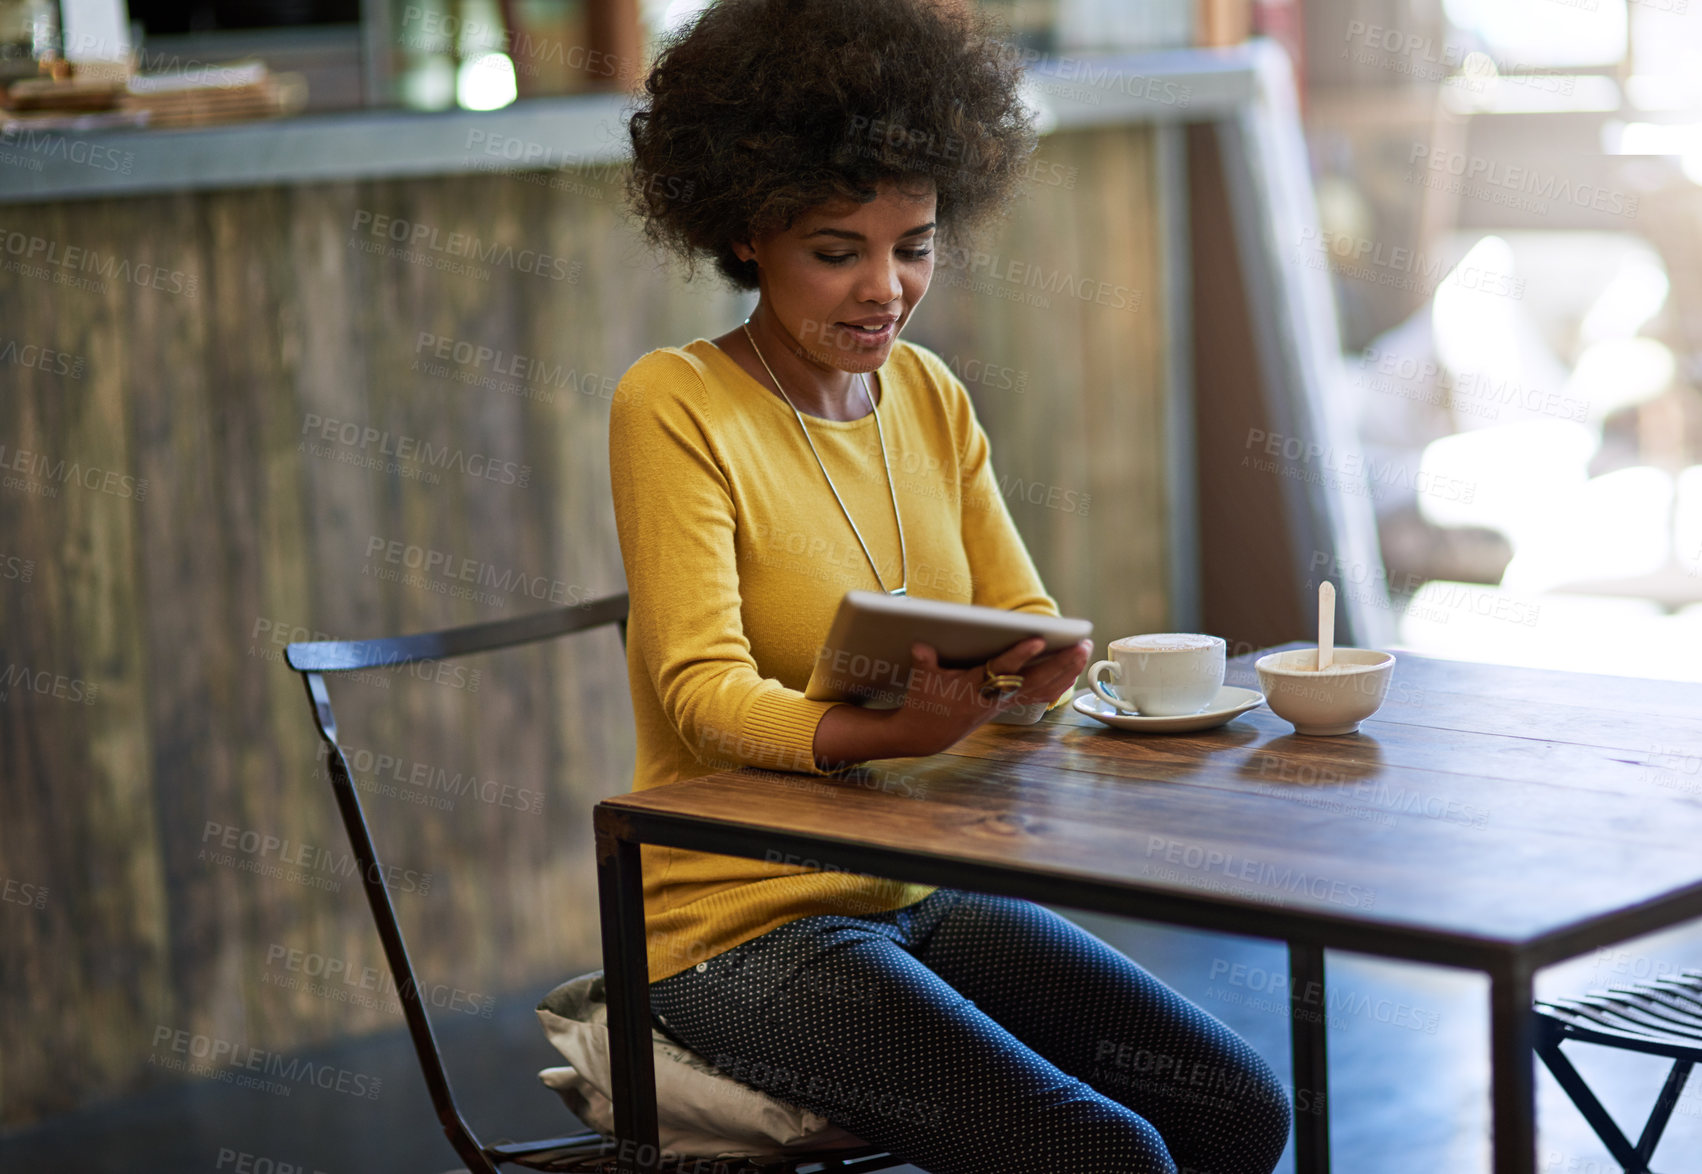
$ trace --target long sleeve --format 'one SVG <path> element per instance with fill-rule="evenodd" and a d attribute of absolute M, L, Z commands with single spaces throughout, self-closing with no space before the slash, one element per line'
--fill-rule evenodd
<path fill-rule="evenodd" d="M 736 763 L 820 774 L 812 752 L 816 726 L 833 703 L 812 701 L 760 672 L 744 630 L 739 575 L 735 551 L 736 509 L 728 477 L 717 453 L 707 418 L 713 407 L 699 371 L 682 356 L 661 350 L 634 365 L 621 382 L 610 413 L 610 463 L 617 529 L 631 600 L 629 635 L 667 719 L 698 759 L 721 766 Z"/>

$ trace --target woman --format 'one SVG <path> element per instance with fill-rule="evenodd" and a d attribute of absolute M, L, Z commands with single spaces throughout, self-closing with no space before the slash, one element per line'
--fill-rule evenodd
<path fill-rule="evenodd" d="M 940 752 L 1008 706 L 1062 701 L 1089 658 L 1091 641 L 1035 660 L 1041 642 L 1028 640 L 975 670 L 944 670 L 924 645 L 905 705 L 886 712 L 804 698 L 815 651 L 845 590 L 876 589 L 1057 614 L 1005 509 L 967 393 L 936 355 L 897 338 L 930 284 L 935 247 L 1003 206 L 1034 143 L 1013 65 L 966 9 L 937 0 L 723 0 L 664 49 L 629 126 L 636 158 L 631 194 L 652 239 L 760 294 L 751 318 L 716 338 L 647 354 L 625 374 L 611 414 L 611 464 L 617 526 L 631 599 L 627 666 L 639 737 L 634 789 L 659 786 L 739 763 L 826 776 L 855 763 Z M 1092 935 L 1034 903 L 845 873 L 644 846 L 651 1003 L 660 1027 L 737 1078 L 810 1110 L 935 1174 L 1269 1173 L 1287 1140 L 1287 1096 L 1269 1068 L 1229 1030 Z"/>

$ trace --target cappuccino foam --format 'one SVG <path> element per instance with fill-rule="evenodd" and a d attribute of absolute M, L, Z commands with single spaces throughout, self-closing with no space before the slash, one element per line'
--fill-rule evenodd
<path fill-rule="evenodd" d="M 1194 651 L 1212 648 L 1218 644 L 1218 639 L 1209 635 L 1195 634 L 1148 634 L 1120 638 L 1112 643 L 1115 647 L 1139 651 Z"/>

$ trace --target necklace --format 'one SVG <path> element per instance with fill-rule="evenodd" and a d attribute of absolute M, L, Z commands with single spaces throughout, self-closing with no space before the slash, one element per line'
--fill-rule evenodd
<path fill-rule="evenodd" d="M 859 377 L 875 418 L 883 465 L 886 472 L 901 549 L 901 585 L 893 589 L 887 589 L 871 554 L 814 445 L 802 416 L 782 387 L 757 346 L 749 328 L 749 318 L 743 324 L 744 332 L 759 360 L 787 404 L 792 408 L 812 453 L 815 457 L 834 497 L 858 541 L 882 590 L 891 595 L 902 596 L 907 594 L 907 556 L 901 518 L 896 497 L 896 491 L 884 445 L 884 436 L 879 415 L 866 379 L 859 373 Z"/>

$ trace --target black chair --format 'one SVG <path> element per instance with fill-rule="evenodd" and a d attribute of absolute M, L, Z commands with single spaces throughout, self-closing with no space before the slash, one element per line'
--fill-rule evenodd
<path fill-rule="evenodd" d="M 613 623 L 625 644 L 628 598 L 624 593 L 574 606 L 526 616 L 392 638 L 294 643 L 286 649 L 286 663 L 302 675 L 318 732 L 327 746 L 331 782 L 416 1053 L 437 1116 L 449 1142 L 472 1174 L 498 1174 L 498 1166 L 509 1164 L 540 1170 L 595 1174 L 618 1169 L 613 1140 L 594 1131 L 528 1142 L 482 1143 L 464 1119 L 455 1100 L 372 841 L 359 797 L 341 747 L 324 674 L 404 665 L 424 660 L 441 660 L 541 641 Z M 763 1163 L 750 1159 L 688 1160 L 684 1168 L 703 1174 L 800 1174 L 874 1171 L 904 1164 L 874 1147 L 833 1151 Z"/>
<path fill-rule="evenodd" d="M 1534 1009 L 1537 1053 L 1627 1174 L 1650 1174 L 1648 1164 L 1671 1117 L 1693 1065 L 1702 1059 L 1702 970 L 1688 970 L 1683 973 L 1592 994 L 1578 1000 L 1537 1001 Z M 1559 1047 L 1567 1039 L 1669 1058 L 1674 1062 L 1637 1141 L 1633 1146 Z"/>

